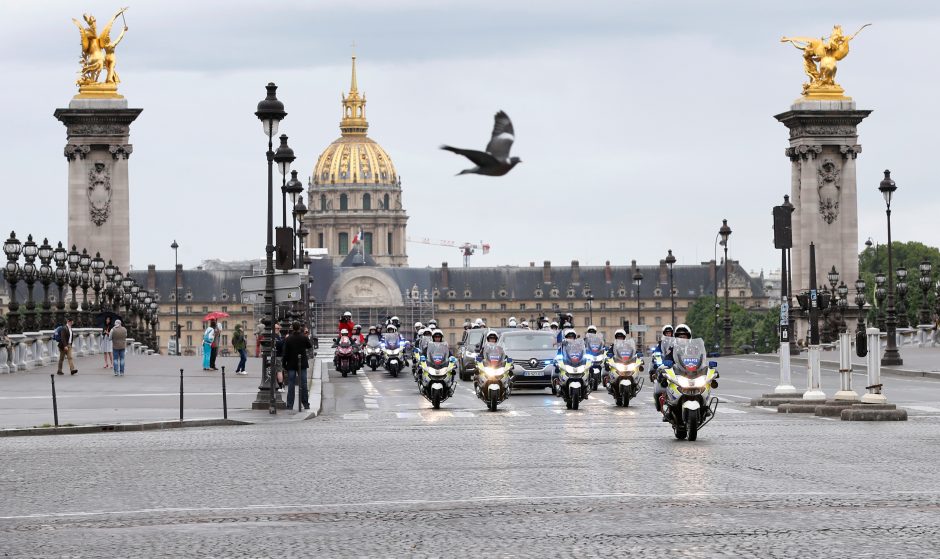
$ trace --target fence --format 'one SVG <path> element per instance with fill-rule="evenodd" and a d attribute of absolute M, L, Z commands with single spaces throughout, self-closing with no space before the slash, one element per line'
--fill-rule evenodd
<path fill-rule="evenodd" d="M 56 363 L 59 357 L 58 342 L 52 339 L 53 330 L 17 334 L 7 334 L 0 342 L 0 373 L 9 373 L 29 370 L 45 365 Z M 77 357 L 101 354 L 101 328 L 73 328 L 73 356 Z M 128 337 L 127 344 L 128 353 L 139 355 L 152 355 L 155 351 L 140 342 Z"/>

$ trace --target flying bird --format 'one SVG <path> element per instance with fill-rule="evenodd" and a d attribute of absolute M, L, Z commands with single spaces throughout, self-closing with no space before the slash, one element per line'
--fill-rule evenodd
<path fill-rule="evenodd" d="M 504 111 L 499 111 L 494 117 L 494 125 L 492 135 L 485 151 L 456 148 L 448 145 L 442 145 L 441 149 L 462 155 L 475 164 L 474 168 L 462 170 L 458 175 L 469 174 L 477 174 L 491 176 L 501 176 L 506 174 L 517 164 L 522 161 L 517 157 L 508 157 L 514 140 L 514 132 L 511 120 Z"/>

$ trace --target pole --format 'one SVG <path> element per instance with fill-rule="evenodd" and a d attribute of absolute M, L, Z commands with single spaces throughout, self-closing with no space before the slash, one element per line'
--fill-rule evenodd
<path fill-rule="evenodd" d="M 810 310 L 810 340 L 808 366 L 807 389 L 802 398 L 806 400 L 825 400 L 825 393 L 821 390 L 820 347 L 818 321 L 818 300 L 816 270 L 815 247 L 814 243 L 810 243 L 809 264 Z"/>
<path fill-rule="evenodd" d="M 675 313 L 674 290 L 673 267 L 670 263 L 669 271 L 670 293 L 671 315 L 671 320 L 670 324 L 675 328 L 676 324 Z"/>
<path fill-rule="evenodd" d="M 55 374 L 50 374 L 52 390 L 52 398 L 54 417 L 54 423 L 55 427 L 59 426 L 58 414 L 57 405 L 57 401 L 55 385 Z"/>
<path fill-rule="evenodd" d="M 790 356 L 789 307 L 787 294 L 789 286 L 788 284 L 787 249 L 781 249 L 781 291 L 780 324 L 780 345 L 779 349 L 780 371 L 779 384 L 773 391 L 778 394 L 796 392 L 796 388 L 792 385 Z"/>
<path fill-rule="evenodd" d="M 882 386 L 880 378 L 880 372 L 881 362 L 876 351 L 872 351 L 871 348 L 877 348 L 879 343 L 880 331 L 878 328 L 867 328 L 866 332 L 868 339 L 868 345 L 870 349 L 867 356 L 868 380 L 867 393 L 861 397 L 861 402 L 867 404 L 885 404 L 887 400 L 881 392 Z"/>
<path fill-rule="evenodd" d="M 897 366 L 904 364 L 903 363 L 896 344 L 896 333 L 897 321 L 894 292 L 895 272 L 893 267 L 892 252 L 891 217 L 890 202 L 886 208 L 887 222 L 887 238 L 888 265 L 887 292 L 887 315 L 886 319 L 887 335 L 887 346 L 884 355 L 881 360 L 881 364 L 886 366 L 890 365 Z"/>
<path fill-rule="evenodd" d="M 225 367 L 224 364 L 221 368 L 222 388 L 223 412 L 223 418 L 227 420 L 227 397 L 226 386 Z"/>
<path fill-rule="evenodd" d="M 852 346 L 851 335 L 847 330 L 839 333 L 840 347 L 840 389 L 834 396 L 834 400 L 841 401 L 857 401 L 859 398 L 857 393 L 853 390 L 852 383 L 852 373 L 851 350 Z"/>
<path fill-rule="evenodd" d="M 306 378 L 302 374 L 303 369 L 302 366 L 302 354 L 298 354 L 297 359 L 296 381 L 298 393 L 297 395 L 298 405 L 298 412 L 301 412 L 303 409 L 303 402 L 301 397 L 301 383 L 304 382 L 303 388 L 306 389 Z"/>
<path fill-rule="evenodd" d="M 725 282 L 725 288 L 724 292 L 725 304 L 724 329 L 724 347 L 722 353 L 725 355 L 733 355 L 733 350 L 731 336 L 731 323 L 729 301 L 729 273 L 728 250 L 727 243 L 725 243 L 724 248 Z"/>
<path fill-rule="evenodd" d="M 274 333 L 275 310 L 273 256 L 274 252 L 273 235 L 273 162 L 274 158 L 273 143 L 273 133 L 269 128 L 269 135 L 268 150 L 266 154 L 267 160 L 267 173 L 268 189 L 266 238 L 267 236 L 266 255 L 266 279 L 265 302 L 270 311 L 269 322 L 266 326 L 268 355 L 266 360 L 268 365 L 270 398 L 269 405 L 269 414 L 276 414 L 277 412 L 274 372 L 273 365 L 275 360 Z"/>
<path fill-rule="evenodd" d="M 788 322 L 790 326 L 789 339 L 789 351 L 790 355 L 799 355 L 799 349 L 796 343 L 797 336 L 794 318 L 794 314 L 792 288 L 793 284 L 792 277 L 792 263 L 791 254 L 792 248 L 786 249 L 787 269 L 787 283 L 786 300 L 789 311 L 788 316 Z"/>
<path fill-rule="evenodd" d="M 642 332 L 639 331 L 640 321 L 640 285 L 637 285 L 636 297 L 637 303 L 637 340 L 640 350 L 642 350 Z"/>
<path fill-rule="evenodd" d="M 183 423 L 184 409 L 184 369 L 180 368 L 180 404 L 179 421 L 181 425 Z"/>
<path fill-rule="evenodd" d="M 181 342 L 180 338 L 181 330 L 179 320 L 179 280 L 178 257 L 178 246 L 174 250 L 174 260 L 175 290 L 175 294 L 174 298 L 175 304 L 175 326 L 176 348 L 175 352 L 177 356 L 181 356 Z"/>

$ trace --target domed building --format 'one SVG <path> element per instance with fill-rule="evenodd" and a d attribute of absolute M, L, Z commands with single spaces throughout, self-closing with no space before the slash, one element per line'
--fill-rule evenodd
<path fill-rule="evenodd" d="M 368 126 L 365 113 L 366 97 L 357 90 L 356 57 L 353 56 L 350 92 L 342 97 L 343 114 L 340 124 L 341 136 L 328 146 L 319 156 L 308 186 L 310 212 L 306 217 L 311 246 L 327 249 L 330 260 L 337 265 L 366 263 L 386 267 L 407 267 L 406 236 L 407 215 L 402 206 L 401 181 L 387 152 L 377 143 L 367 136 Z"/>

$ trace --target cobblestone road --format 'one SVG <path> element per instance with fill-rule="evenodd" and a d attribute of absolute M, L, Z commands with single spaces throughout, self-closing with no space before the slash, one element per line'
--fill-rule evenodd
<path fill-rule="evenodd" d="M 741 365 L 741 375 L 723 373 L 721 388 L 742 398 L 719 407 L 719 414 L 694 443 L 675 440 L 650 405 L 648 388 L 629 409 L 616 408 L 607 394 L 595 393 L 579 412 L 569 411 L 547 392 L 516 392 L 496 413 L 487 412 L 463 382 L 456 396 L 436 412 L 417 392 L 409 375 L 394 380 L 381 372 L 333 379 L 325 386 L 324 415 L 314 421 L 178 431 L 0 439 L 0 555 L 31 557 L 349 557 L 583 557 L 623 555 L 702 557 L 868 557 L 937 556 L 940 545 L 940 493 L 934 459 L 940 434 L 940 414 L 921 409 L 906 423 L 850 423 L 803 416 L 786 416 L 745 406 L 747 381 L 757 385 L 774 372 Z M 936 382 L 898 388 L 896 394 L 929 409 L 936 406 Z"/>

